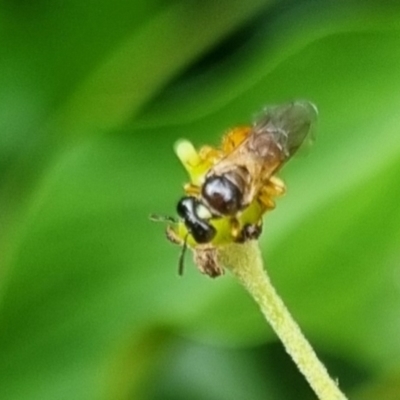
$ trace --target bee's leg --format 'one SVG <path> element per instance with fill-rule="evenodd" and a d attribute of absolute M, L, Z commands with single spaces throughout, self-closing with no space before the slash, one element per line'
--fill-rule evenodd
<path fill-rule="evenodd" d="M 274 176 L 272 176 L 264 185 L 261 190 L 258 199 L 262 205 L 266 208 L 266 210 L 275 208 L 275 203 L 273 198 L 284 194 L 286 190 L 284 182 L 280 179 Z"/>
<path fill-rule="evenodd" d="M 241 127 L 237 127 L 230 130 L 227 133 L 223 138 L 222 145 L 222 149 L 224 153 L 229 153 L 231 152 L 239 146 L 249 135 L 251 131 L 251 127 L 249 126 L 243 126 Z"/>
<path fill-rule="evenodd" d="M 187 195 L 197 197 L 200 195 L 200 187 L 191 183 L 186 183 L 184 186 L 184 190 Z"/>
<path fill-rule="evenodd" d="M 260 235 L 262 231 L 262 220 L 254 224 L 248 223 L 244 225 L 241 225 L 239 220 L 235 218 L 231 218 L 231 234 L 234 242 L 243 243 L 249 240 L 257 239 Z"/>
<path fill-rule="evenodd" d="M 275 176 L 271 176 L 269 180 L 269 185 L 266 186 L 271 188 L 273 196 L 278 196 L 283 195 L 286 191 L 286 186 L 284 182 L 279 178 Z"/>
<path fill-rule="evenodd" d="M 243 243 L 250 240 L 256 240 L 261 235 L 262 231 L 262 221 L 258 222 L 260 223 L 254 224 L 245 224 L 242 228 L 239 235 L 236 239 L 236 242 L 241 243 Z"/>
<path fill-rule="evenodd" d="M 167 226 L 165 233 L 168 240 L 171 242 L 175 244 L 181 245 L 183 244 L 183 240 L 182 239 L 174 230 L 171 226 Z"/>
<path fill-rule="evenodd" d="M 235 240 L 235 243 L 240 236 L 241 234 L 241 226 L 239 221 L 237 218 L 233 217 L 230 221 L 231 229 L 231 234 L 234 242 Z"/>
<path fill-rule="evenodd" d="M 262 206 L 264 210 L 271 210 L 275 208 L 275 203 L 272 196 L 267 192 L 265 191 L 261 191 L 258 197 L 258 200 Z"/>

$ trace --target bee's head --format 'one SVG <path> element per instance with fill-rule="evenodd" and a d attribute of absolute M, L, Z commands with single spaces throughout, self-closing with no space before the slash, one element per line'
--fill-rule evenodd
<path fill-rule="evenodd" d="M 211 242 L 217 233 L 215 227 L 210 224 L 209 220 L 212 216 L 210 210 L 196 198 L 192 196 L 186 196 L 181 198 L 177 205 L 177 213 L 183 220 L 186 227 L 197 243 L 202 244 Z"/>

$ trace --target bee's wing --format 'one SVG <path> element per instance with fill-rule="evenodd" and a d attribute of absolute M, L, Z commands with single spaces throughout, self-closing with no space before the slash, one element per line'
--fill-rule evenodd
<path fill-rule="evenodd" d="M 255 121 L 247 138 L 230 153 L 216 163 L 208 172 L 209 175 L 221 175 L 237 167 L 243 167 L 252 178 L 253 182 L 257 182 L 261 183 L 268 179 L 281 168 L 284 164 L 298 149 L 307 137 L 311 136 L 312 128 L 317 117 L 317 109 L 312 103 L 305 101 L 294 101 L 294 102 L 276 106 L 268 107 L 263 110 Z"/>
<path fill-rule="evenodd" d="M 282 163 L 288 160 L 298 149 L 306 139 L 313 140 L 313 128 L 317 119 L 318 112 L 316 106 L 310 102 L 305 100 L 298 100 L 290 103 L 275 106 L 267 107 L 258 115 L 253 125 L 254 136 L 262 135 L 266 134 L 272 139 L 281 151 Z"/>

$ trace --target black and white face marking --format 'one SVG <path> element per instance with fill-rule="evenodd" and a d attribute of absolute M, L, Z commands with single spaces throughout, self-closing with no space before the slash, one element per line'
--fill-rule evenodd
<path fill-rule="evenodd" d="M 177 205 L 177 213 L 184 221 L 185 225 L 197 243 L 202 244 L 211 242 L 216 234 L 216 230 L 208 221 L 212 216 L 211 212 L 197 198 L 190 196 L 181 198 Z"/>

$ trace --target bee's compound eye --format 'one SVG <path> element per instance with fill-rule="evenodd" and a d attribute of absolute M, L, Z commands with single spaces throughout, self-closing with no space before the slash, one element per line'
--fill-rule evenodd
<path fill-rule="evenodd" d="M 190 197 L 184 197 L 178 202 L 177 207 L 177 212 L 180 217 L 184 219 L 188 218 L 190 215 L 194 214 L 194 198 Z"/>
<path fill-rule="evenodd" d="M 183 219 L 186 226 L 197 243 L 210 243 L 216 234 L 216 229 L 206 219 L 211 217 L 211 214 L 207 208 L 194 197 L 188 196 L 189 197 L 184 197 L 177 203 L 177 214 Z"/>
<path fill-rule="evenodd" d="M 242 195 L 238 187 L 232 182 L 224 176 L 212 176 L 207 178 L 202 188 L 202 196 L 206 201 L 210 207 L 218 213 L 224 215 L 234 215 L 241 207 Z"/>

